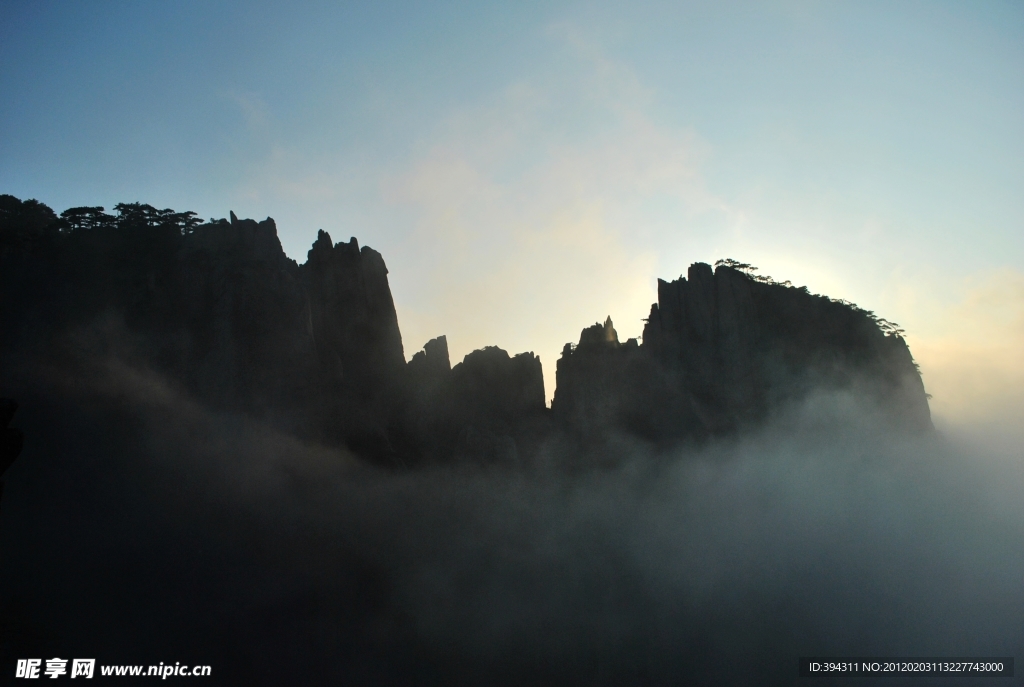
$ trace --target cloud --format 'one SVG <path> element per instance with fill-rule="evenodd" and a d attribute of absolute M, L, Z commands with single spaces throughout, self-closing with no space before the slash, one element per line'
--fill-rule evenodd
<path fill-rule="evenodd" d="M 471 350 L 488 344 L 538 352 L 544 362 L 548 395 L 554 390 L 554 363 L 563 344 L 576 338 L 580 329 L 610 314 L 624 336 L 637 336 L 655 295 L 654 284 L 658 258 L 636 221 L 652 204 L 672 202 L 695 214 L 724 207 L 705 187 L 699 170 L 707 148 L 691 130 L 660 125 L 648 113 L 649 99 L 630 70 L 605 58 L 599 50 L 562 26 L 551 31 L 570 53 L 556 74 L 536 76 L 510 85 L 486 100 L 454 112 L 418 149 L 406 166 L 386 175 L 381 189 L 387 202 L 402 210 L 413 227 L 407 256 L 388 256 L 407 353 L 411 354 L 430 337 L 446 333 L 455 362 Z"/>

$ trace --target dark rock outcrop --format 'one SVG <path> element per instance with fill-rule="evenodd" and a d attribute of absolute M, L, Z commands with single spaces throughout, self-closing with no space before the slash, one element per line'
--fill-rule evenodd
<path fill-rule="evenodd" d="M 557 389 L 552 407 L 556 419 L 583 433 L 600 428 L 618 428 L 657 442 L 704 438 L 728 433 L 763 420 L 772 410 L 802 399 L 815 389 L 847 389 L 872 402 L 899 427 L 915 429 L 931 428 L 930 414 L 921 378 L 904 339 L 898 333 L 886 332 L 875 317 L 849 304 L 810 294 L 804 289 L 757 279 L 738 269 L 722 264 L 713 273 L 709 264 L 697 263 L 689 267 L 688 276 L 672 282 L 658 281 L 658 303 L 653 305 L 639 347 L 634 340 L 619 345 L 610 321 L 584 330 L 578 346 L 566 345 L 557 367 Z"/>
<path fill-rule="evenodd" d="M 380 254 L 367 247 L 360 249 L 356 239 L 334 245 L 328 233 L 320 231 L 303 266 L 285 257 L 273 221 L 238 220 L 232 212 L 231 219 L 200 226 L 182 238 L 178 256 L 178 286 L 184 293 L 185 318 L 176 334 L 185 347 L 177 377 L 186 377 L 202 397 L 278 420 L 286 426 L 322 440 L 345 444 L 362 454 L 387 462 L 394 460 L 390 435 L 405 367 L 401 338 L 385 265 Z"/>
<path fill-rule="evenodd" d="M 427 343 L 423 351 L 415 354 L 409 364 L 412 387 L 412 398 L 406 423 L 412 428 L 425 460 L 444 461 L 457 457 L 490 463 L 519 464 L 523 458 L 523 447 L 535 443 L 539 425 L 547 416 L 541 361 L 531 352 L 511 356 L 499 347 L 487 347 L 470 353 L 455 368 L 450 368 L 446 339 L 442 336 Z"/>
<path fill-rule="evenodd" d="M 175 278 L 168 286 L 175 299 L 180 298 L 181 318 L 165 317 L 175 323 L 167 340 L 176 344 L 164 357 L 175 378 L 186 380 L 186 385 L 203 399 L 223 407 L 238 408 L 267 417 L 295 419 L 290 409 L 306 410 L 317 395 L 320 368 L 308 322 L 309 299 L 300 268 L 285 256 L 279 241 L 274 221 L 237 220 L 232 212 L 231 221 L 211 222 L 182 237 L 176 253 Z"/>
<path fill-rule="evenodd" d="M 422 350 L 414 354 L 408 365 L 412 383 L 418 388 L 435 387 L 447 379 L 451 370 L 450 360 L 446 336 L 442 335 L 427 342 Z"/>
<path fill-rule="evenodd" d="M 680 394 L 676 379 L 668 378 L 635 338 L 620 344 L 609 317 L 603 325 L 596 324 L 583 330 L 578 345 L 566 344 L 556 368 L 556 390 L 552 404 L 552 413 L 556 424 L 574 434 L 577 442 L 602 441 L 605 431 L 618 431 L 643 437 L 662 436 L 687 437 L 704 427 L 690 409 L 675 402 Z"/>
<path fill-rule="evenodd" d="M 390 439 L 404 381 L 405 361 L 386 267 L 379 253 L 352 241 L 333 245 L 328 234 L 321 231 L 303 266 L 285 256 L 273 220 L 218 220 L 196 226 L 139 219 L 136 206 L 87 228 L 68 227 L 43 205 L 6 196 L 0 204 L 0 243 L 4 245 L 0 341 L 4 351 L 4 374 L 16 376 L 49 358 L 98 360 L 111 355 L 158 370 L 213 407 L 249 413 L 307 437 L 348 445 L 374 461 L 395 462 Z M 103 208 L 88 208 L 95 216 Z"/>
<path fill-rule="evenodd" d="M 395 450 L 390 436 L 406 366 L 396 313 L 387 278 L 388 272 L 381 254 L 367 247 L 360 249 L 354 236 L 349 243 L 332 244 L 329 234 L 320 231 L 300 272 L 307 296 L 304 310 L 308 320 L 307 330 L 314 346 L 317 374 L 320 381 L 320 425 L 331 428 L 334 437 L 345 437 L 351 448 L 376 455 L 392 454 Z"/>

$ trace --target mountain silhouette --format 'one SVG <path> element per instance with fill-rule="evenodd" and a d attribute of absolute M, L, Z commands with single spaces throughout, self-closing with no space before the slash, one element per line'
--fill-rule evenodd
<path fill-rule="evenodd" d="M 111 216 L 101 207 L 71 208 L 58 216 L 42 203 L 1 196 L 0 251 L 3 262 L 2 342 L 8 377 L 52 359 L 80 365 L 103 356 L 120 357 L 159 372 L 210 407 L 240 411 L 300 436 L 348 449 L 374 463 L 397 467 L 449 461 L 523 463 L 548 435 L 592 441 L 616 432 L 661 446 L 701 441 L 754 427 L 777 410 L 822 389 L 845 390 L 871 402 L 896 425 L 921 431 L 931 427 L 927 400 L 918 370 L 901 333 L 856 306 L 756 276 L 751 266 L 725 259 L 716 268 L 695 262 L 684 279 L 660 283 L 641 341 L 620 342 L 610 319 L 583 330 L 576 345 L 566 344 L 558 364 L 552 408 L 545 408 L 541 361 L 530 352 L 512 356 L 495 346 L 472 352 L 452 368 L 444 336 L 431 341 L 407 363 L 383 256 L 355 240 L 336 243 L 322 229 L 301 266 L 284 254 L 274 221 L 231 218 L 200 223 L 191 212 L 180 213 L 139 203 L 119 204 Z"/>

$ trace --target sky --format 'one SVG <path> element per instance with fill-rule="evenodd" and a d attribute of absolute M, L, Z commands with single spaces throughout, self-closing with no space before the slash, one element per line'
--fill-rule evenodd
<path fill-rule="evenodd" d="M 640 335 L 660 278 L 677 279 L 692 262 L 734 258 L 817 293 L 850 300 L 902 326 L 924 376 L 938 426 L 1011 432 L 1024 416 L 1024 5 L 1019 2 L 495 3 L 36 2 L 0 0 L 0 192 L 39 200 L 55 208 L 139 201 L 213 217 L 274 217 L 286 253 L 301 263 L 319 228 L 341 242 L 353 235 L 385 256 L 408 359 L 430 338 L 446 334 L 453 363 L 485 344 L 540 355 L 550 398 L 559 350 L 589 325 L 611 316 L 622 339 Z"/>

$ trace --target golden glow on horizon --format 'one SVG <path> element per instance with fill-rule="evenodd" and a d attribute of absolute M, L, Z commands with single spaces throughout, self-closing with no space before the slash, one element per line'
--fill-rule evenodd
<path fill-rule="evenodd" d="M 1024 423 L 1024 274 L 1007 268 L 976 278 L 959 303 L 947 308 L 935 325 L 936 335 L 909 338 L 912 352 L 922 368 L 926 390 L 932 395 L 931 407 L 937 418 L 953 425 L 970 425 L 983 422 L 999 424 L 1019 431 Z"/>

